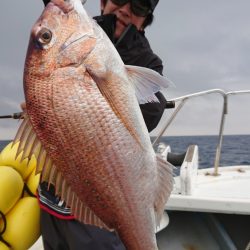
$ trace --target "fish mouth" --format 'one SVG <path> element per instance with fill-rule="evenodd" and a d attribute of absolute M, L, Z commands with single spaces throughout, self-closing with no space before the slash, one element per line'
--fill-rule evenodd
<path fill-rule="evenodd" d="M 70 22 L 72 26 L 74 24 L 79 30 L 73 30 L 68 36 L 65 41 L 59 49 L 59 53 L 65 50 L 72 45 L 85 41 L 88 39 L 92 40 L 97 38 L 93 35 L 92 23 L 88 19 L 88 17 L 82 5 L 81 0 L 52 0 L 47 4 L 43 13 L 34 26 L 32 30 L 31 35 L 35 44 L 36 48 L 45 49 L 52 47 L 55 42 L 57 38 L 61 34 L 57 34 L 58 25 L 59 27 L 62 23 L 66 23 Z M 49 35 L 52 37 L 49 41 L 44 39 Z M 40 33 L 44 34 L 40 40 Z M 84 31 L 83 34 L 80 30 Z M 45 31 L 47 32 L 40 32 Z"/>
<path fill-rule="evenodd" d="M 46 7 L 48 9 L 52 9 L 54 13 L 56 7 L 57 11 L 58 9 L 57 14 L 60 14 L 61 11 L 63 14 L 67 14 L 73 10 L 74 10 L 74 6 L 72 5 L 70 1 L 58 0 L 53 0 L 51 1 L 50 1 Z"/>

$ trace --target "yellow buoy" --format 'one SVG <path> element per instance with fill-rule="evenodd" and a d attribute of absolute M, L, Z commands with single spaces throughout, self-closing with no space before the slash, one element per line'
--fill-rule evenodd
<path fill-rule="evenodd" d="M 36 170 L 37 169 L 34 169 L 29 177 L 28 177 L 27 181 L 27 185 L 29 189 L 32 193 L 34 195 L 36 195 L 37 188 L 39 183 L 40 178 L 40 174 L 35 174 Z"/>
<path fill-rule="evenodd" d="M 21 176 L 16 170 L 11 167 L 5 166 L 0 166 L 0 211 L 4 214 L 6 214 L 16 203 L 20 198 L 22 194 L 24 184 L 23 180 Z"/>
<path fill-rule="evenodd" d="M 29 162 L 27 158 L 22 161 L 21 162 L 22 152 L 18 155 L 17 159 L 15 159 L 19 143 L 19 142 L 13 145 L 11 141 L 4 149 L 3 149 L 0 155 L 0 166 L 2 165 L 6 166 L 10 166 L 14 168 L 21 174 L 23 179 L 26 180 L 26 179 L 30 174 L 32 172 L 36 165 L 36 159 L 34 155 L 33 154 Z"/>
<path fill-rule="evenodd" d="M 25 197 L 20 199 L 13 209 L 6 215 L 6 219 L 7 223 L 6 229 L 2 236 L 4 240 L 8 242 L 11 246 L 11 249 L 16 250 L 26 250 L 30 248 L 36 241 L 40 235 L 40 210 L 37 199 L 32 197 Z M 0 221 L 0 228 L 3 228 L 3 221 Z"/>
<path fill-rule="evenodd" d="M 10 250 L 10 249 L 7 245 L 0 241 L 0 250 Z"/>

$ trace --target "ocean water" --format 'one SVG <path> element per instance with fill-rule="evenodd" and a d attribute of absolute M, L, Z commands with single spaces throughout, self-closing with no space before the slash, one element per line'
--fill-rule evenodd
<path fill-rule="evenodd" d="M 209 167 L 214 165 L 215 156 L 216 152 L 216 148 L 219 142 L 218 136 L 171 136 L 169 137 L 163 137 L 161 141 L 170 146 L 173 153 L 184 153 L 189 145 L 198 145 L 199 151 L 199 164 L 200 168 L 204 168 Z M 250 135 L 226 135 L 223 137 L 222 148 L 221 153 L 220 166 L 241 165 L 250 165 Z"/>
<path fill-rule="evenodd" d="M 161 141 L 171 146 L 171 151 L 174 153 L 184 153 L 189 145 L 193 144 L 198 145 L 199 149 L 199 162 L 200 168 L 204 168 L 208 167 L 213 166 L 214 162 L 216 149 L 218 142 L 218 136 L 171 136 L 167 137 L 162 137 Z M 221 155 L 220 166 L 241 165 L 250 165 L 250 135 L 225 135 L 223 138 L 222 148 Z M 0 151 L 10 142 L 8 141 L 0 141 Z M 152 137 L 152 142 L 154 139 Z"/>

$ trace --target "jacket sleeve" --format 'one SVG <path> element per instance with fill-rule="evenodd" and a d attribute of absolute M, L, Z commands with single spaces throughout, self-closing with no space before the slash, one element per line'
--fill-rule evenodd
<path fill-rule="evenodd" d="M 156 95 L 159 101 L 159 103 L 148 103 L 140 105 L 140 108 L 145 122 L 148 130 L 150 132 L 157 126 L 161 118 L 166 107 L 166 102 L 167 102 L 165 98 L 160 91 L 155 94 Z"/>
<path fill-rule="evenodd" d="M 50 1 L 51 0 L 43 0 L 44 5 L 46 6 Z"/>

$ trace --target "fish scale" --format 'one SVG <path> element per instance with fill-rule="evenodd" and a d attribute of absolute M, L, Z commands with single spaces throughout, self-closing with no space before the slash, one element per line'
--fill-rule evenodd
<path fill-rule="evenodd" d="M 68 129 L 67 127 L 64 132 L 75 134 L 75 132 L 72 128 L 76 128 L 75 127 L 79 128 L 79 126 L 72 126 L 77 124 L 82 120 L 81 116 L 77 116 L 78 121 L 74 120 L 73 119 L 74 123 L 72 124 L 70 123 L 71 119 L 64 124 L 67 124 Z M 117 135 L 112 136 L 112 133 L 107 133 L 111 136 L 109 136 L 110 143 L 116 143 L 121 140 L 119 139 L 121 133 L 120 132 L 118 133 L 114 133 Z M 93 159 L 91 156 L 92 160 L 92 165 L 94 166 L 99 166 L 103 159 L 101 158 L 102 156 L 101 152 L 97 152 L 98 159 Z M 113 156 L 112 161 L 113 164 L 110 164 L 110 159 L 106 159 L 109 161 L 108 164 L 103 164 L 108 166 L 111 171 L 115 169 L 119 163 L 117 162 L 119 159 L 115 160 Z M 103 135 L 103 130 L 98 131 L 98 129 L 94 131 L 97 140 L 92 139 L 92 141 L 98 143 L 99 139 L 104 136 Z M 79 139 L 77 138 L 73 138 L 69 144 L 78 145 L 79 145 L 80 141 L 74 141 L 74 139 Z M 100 189 L 105 190 L 106 183 L 102 181 L 98 186 L 105 185 Z M 88 132 L 94 124 L 90 124 L 90 127 L 85 127 L 82 129 L 86 130 L 87 128 Z M 57 106 L 55 105 L 56 101 L 56 99 L 54 96 L 54 103 L 56 110 L 58 110 L 60 115 L 60 109 L 57 109 Z M 88 158 L 90 154 L 84 154 L 83 158 L 84 160 Z M 97 115 L 95 114 L 104 114 L 102 113 L 96 112 L 92 112 L 93 117 Z M 87 99 L 90 100 L 93 98 L 90 94 L 91 93 L 87 93 L 89 94 Z M 110 125 L 109 123 L 105 123 L 106 127 L 110 130 Z M 65 93 L 66 89 L 65 91 L 63 88 L 60 88 L 61 92 L 61 94 Z M 97 100 L 102 100 L 102 96 L 98 96 Z M 92 171 L 89 175 L 93 178 L 94 174 Z M 68 86 L 67 89 L 68 93 L 69 91 L 69 96 L 72 96 L 70 92 Z M 109 175 L 108 182 L 112 182 L 112 180 Z M 89 117 L 90 121 L 95 120 L 97 119 Z M 102 174 L 98 174 L 96 178 L 99 179 L 101 175 Z M 94 144 L 93 148 L 97 149 L 99 148 L 95 145 Z M 94 172 L 98 172 L 97 171 L 96 167 L 94 168 Z M 84 90 L 82 94 L 84 98 L 84 95 L 85 96 Z M 107 154 L 105 152 L 104 157 L 106 158 Z M 73 85 L 71 85 L 72 89 L 75 89 Z M 98 95 L 94 91 L 94 96 Z M 87 169 L 83 172 L 86 174 Z M 108 121 L 110 121 L 110 123 L 112 123 L 112 119 Z M 62 121 L 58 121 L 60 125 Z M 112 112 L 109 116 L 109 117 L 112 116 Z M 70 155 L 72 152 L 72 150 L 70 150 Z M 84 163 L 80 165 L 87 165 L 85 164 Z M 59 94 L 59 91 L 55 91 Z M 78 90 L 74 92 L 78 93 Z M 70 146 L 69 146 L 69 148 L 74 148 Z M 80 152 L 76 152 L 77 155 Z M 60 96 L 58 99 L 61 100 Z M 69 137 L 72 138 L 70 135 L 69 133 Z M 107 107 L 106 109 L 106 114 L 107 112 Z M 97 92 L 100 95 L 99 91 Z M 79 98 L 79 99 L 83 99 L 83 98 Z M 68 108 L 71 109 L 71 107 Z M 62 118 L 65 119 L 65 117 Z M 101 166 L 100 169 L 102 169 Z M 95 105 L 96 107 L 96 102 Z M 114 115 L 113 116 L 115 119 Z"/>
<path fill-rule="evenodd" d="M 155 100 L 154 93 L 160 89 L 168 86 L 168 81 L 157 73 L 147 69 L 131 66 L 125 66 L 115 48 L 101 28 L 88 16 L 79 0 L 52 0 L 44 10 L 41 16 L 32 28 L 30 41 L 25 63 L 24 78 L 24 89 L 27 108 L 27 114 L 14 141 L 23 140 L 18 151 L 25 150 L 24 155 L 29 157 L 34 153 L 38 158 L 38 172 L 42 170 L 42 179 L 55 186 L 56 192 L 67 204 L 76 218 L 82 222 L 117 231 L 127 250 L 152 250 L 157 249 L 155 234 L 155 227 L 164 210 L 164 206 L 170 194 L 172 187 L 172 166 L 155 155 L 150 140 L 137 100 Z"/>

